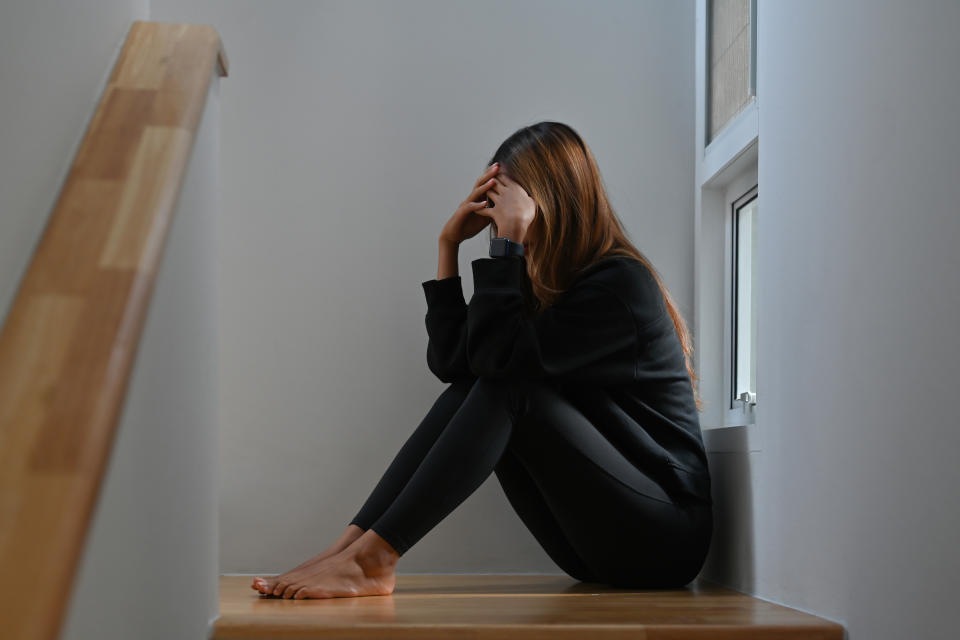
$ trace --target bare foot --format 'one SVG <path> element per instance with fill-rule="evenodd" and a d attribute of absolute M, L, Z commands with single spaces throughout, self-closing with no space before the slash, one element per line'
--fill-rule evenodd
<path fill-rule="evenodd" d="M 274 576 L 262 577 L 254 577 L 251 588 L 258 591 L 263 594 L 268 595 L 273 594 L 274 590 L 282 591 L 283 587 L 292 581 L 309 574 L 309 570 L 323 560 L 331 556 L 336 555 L 340 551 L 332 547 L 311 558 L 285 573 Z"/>
<path fill-rule="evenodd" d="M 265 577 L 257 576 L 252 581 L 251 588 L 265 595 L 270 595 L 277 591 L 276 595 L 282 594 L 282 589 L 278 589 L 282 583 L 284 587 L 292 581 L 308 574 L 309 570 L 327 558 L 336 554 L 350 546 L 353 542 L 362 535 L 365 530 L 351 523 L 340 537 L 326 550 L 284 573 L 278 575 Z"/>
<path fill-rule="evenodd" d="M 286 583 L 282 581 L 273 591 L 274 595 L 289 599 L 351 597 L 371 595 L 388 595 L 393 592 L 396 579 L 394 569 L 400 555 L 382 538 L 372 530 L 368 530 L 346 549 L 302 571 L 300 576 Z"/>

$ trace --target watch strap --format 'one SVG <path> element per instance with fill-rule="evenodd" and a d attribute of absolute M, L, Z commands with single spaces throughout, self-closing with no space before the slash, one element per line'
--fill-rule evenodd
<path fill-rule="evenodd" d="M 523 244 L 511 240 L 505 237 L 495 237 L 490 240 L 490 246 L 489 253 L 490 257 L 523 256 L 524 252 Z"/>

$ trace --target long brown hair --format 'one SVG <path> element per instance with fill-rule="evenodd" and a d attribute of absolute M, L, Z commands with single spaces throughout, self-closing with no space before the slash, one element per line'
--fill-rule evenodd
<path fill-rule="evenodd" d="M 631 256 L 649 269 L 659 285 L 685 355 L 686 365 L 698 410 L 703 410 L 692 360 L 693 347 L 688 327 L 658 272 L 640 250 L 633 245 L 608 199 L 594 156 L 579 134 L 566 124 L 553 121 L 544 121 L 519 129 L 504 141 L 487 164 L 500 162 L 500 170 L 522 187 L 537 204 L 537 212 L 526 234 L 534 246 L 527 251 L 527 268 L 534 312 L 541 312 L 554 303 L 581 271 L 602 259 L 615 256 Z M 496 232 L 496 225 L 490 222 L 491 238 Z"/>

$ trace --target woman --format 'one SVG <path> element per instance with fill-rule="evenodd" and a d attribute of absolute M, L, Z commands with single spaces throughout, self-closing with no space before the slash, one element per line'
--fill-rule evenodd
<path fill-rule="evenodd" d="M 520 129 L 503 142 L 469 194 L 440 232 L 438 278 L 422 282 L 427 303 L 428 367 L 441 381 L 449 383 L 401 449 L 345 532 L 329 549 L 283 575 L 254 579 L 252 587 L 263 594 L 297 599 L 390 594 L 395 586 L 395 564 L 402 555 L 495 473 L 513 509 L 557 565 L 576 580 L 637 588 L 678 588 L 695 579 L 705 559 L 713 529 L 711 483 L 700 429 L 690 340 L 686 325 L 656 271 L 628 239 L 608 201 L 592 152 L 572 128 L 549 120 Z M 487 227 L 506 240 L 491 241 L 491 255 L 505 246 L 523 255 L 498 255 L 473 261 L 474 293 L 468 305 L 463 296 L 457 258 L 459 244 Z"/>

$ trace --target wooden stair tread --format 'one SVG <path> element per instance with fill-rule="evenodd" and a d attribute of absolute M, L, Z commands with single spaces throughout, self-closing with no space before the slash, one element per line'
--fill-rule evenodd
<path fill-rule="evenodd" d="M 392 595 L 345 598 L 291 600 L 262 596 L 250 588 L 252 575 L 226 575 L 220 577 L 220 616 L 214 626 L 212 639 L 257 638 L 265 639 L 376 638 L 499 638 L 581 638 L 588 635 L 592 640 L 612 638 L 680 639 L 685 638 L 808 638 L 843 640 L 842 625 L 699 579 L 684 588 L 669 590 L 630 590 L 577 581 L 564 575 L 529 574 L 399 574 Z"/>

